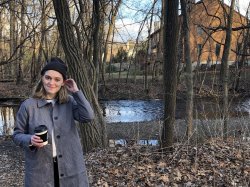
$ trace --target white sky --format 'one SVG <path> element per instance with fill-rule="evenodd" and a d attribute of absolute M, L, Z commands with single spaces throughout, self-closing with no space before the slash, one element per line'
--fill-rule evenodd
<path fill-rule="evenodd" d="M 131 39 L 135 40 L 137 37 L 140 26 L 141 25 L 135 22 L 137 22 L 142 20 L 146 14 L 141 12 L 136 12 L 135 10 L 142 9 L 148 11 L 149 9 L 149 5 L 150 0 L 144 0 L 138 1 L 130 0 L 126 0 L 124 5 L 123 3 L 120 9 L 118 17 L 121 18 L 121 17 L 124 19 L 118 19 L 116 22 L 116 27 L 118 28 L 119 34 L 117 33 L 115 37 L 115 41 L 125 42 L 130 39 Z M 241 14 L 245 16 L 246 12 L 250 0 L 235 0 L 238 1 Z M 145 39 L 148 35 L 147 31 L 150 23 L 146 23 L 143 30 L 144 30 L 139 38 L 141 40 Z M 231 0 L 223 0 L 226 4 L 230 5 Z M 155 21 L 159 18 L 155 17 L 154 19 Z M 159 0 L 158 4 L 161 3 Z M 129 9 L 131 8 L 134 9 L 134 10 Z M 152 3 L 153 0 L 151 0 Z M 157 10 L 157 8 L 154 9 Z"/>
<path fill-rule="evenodd" d="M 244 16 L 245 14 L 249 4 L 250 0 L 238 0 L 239 4 L 240 11 Z M 228 4 L 226 1 L 224 2 Z"/>

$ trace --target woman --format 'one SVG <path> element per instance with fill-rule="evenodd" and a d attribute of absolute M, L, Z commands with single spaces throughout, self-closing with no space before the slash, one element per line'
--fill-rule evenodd
<path fill-rule="evenodd" d="M 66 79 L 67 73 L 67 67 L 61 59 L 57 58 L 52 58 L 48 64 L 41 70 L 41 79 L 35 89 L 32 97 L 24 101 L 21 105 L 17 114 L 13 137 L 14 142 L 18 145 L 24 148 L 25 154 L 25 187 L 84 187 L 88 186 L 88 180 L 82 151 L 79 137 L 74 120 L 81 122 L 90 122 L 94 117 L 94 113 L 89 103 L 82 92 L 78 89 L 77 85 L 73 79 Z M 40 125 L 46 125 L 48 132 L 48 144 L 44 145 L 43 140 L 38 136 L 34 134 L 34 129 Z M 68 91 L 72 93 L 68 96 Z"/>

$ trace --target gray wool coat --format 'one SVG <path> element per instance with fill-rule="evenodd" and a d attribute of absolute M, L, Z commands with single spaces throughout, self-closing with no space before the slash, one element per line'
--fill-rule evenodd
<path fill-rule="evenodd" d="M 51 135 L 52 128 L 54 128 L 54 136 L 56 147 L 59 175 L 60 187 L 89 187 L 85 164 L 81 145 L 75 121 L 76 120 L 80 122 L 90 122 L 94 117 L 94 113 L 89 103 L 82 92 L 79 91 L 69 96 L 69 101 L 63 104 L 55 103 L 54 108 L 50 102 L 49 104 L 46 100 L 30 98 L 23 102 L 20 107 L 16 117 L 13 139 L 16 144 L 24 148 L 25 156 L 25 187 L 54 187 L 54 177 Z M 34 134 L 34 128 L 40 125 L 46 125 L 48 129 L 48 134 L 49 140 L 48 144 L 41 148 L 37 148 L 30 145 L 31 136 Z"/>

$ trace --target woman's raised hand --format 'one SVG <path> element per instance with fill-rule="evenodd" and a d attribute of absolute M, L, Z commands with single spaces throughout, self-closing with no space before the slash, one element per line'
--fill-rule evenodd
<path fill-rule="evenodd" d="M 79 91 L 78 87 L 76 83 L 73 79 L 68 79 L 64 81 L 64 83 L 66 87 L 68 90 L 69 91 L 73 93 Z"/>

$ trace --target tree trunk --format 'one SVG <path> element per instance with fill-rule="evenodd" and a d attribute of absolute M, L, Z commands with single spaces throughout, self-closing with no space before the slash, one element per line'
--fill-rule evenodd
<path fill-rule="evenodd" d="M 94 90 L 96 98 L 98 98 L 98 90 L 99 72 L 100 67 L 99 60 L 99 47 L 101 47 L 97 44 L 99 44 L 99 39 L 100 21 L 100 4 L 99 0 L 95 0 L 94 2 L 93 0 L 93 16 L 94 24 L 93 37 L 93 63 L 95 67 L 94 82 Z"/>
<path fill-rule="evenodd" d="M 181 75 L 183 71 L 184 67 L 183 60 L 184 62 L 184 43 L 183 38 L 184 40 L 184 34 L 185 34 L 183 30 L 184 29 L 180 29 L 178 38 L 178 52 L 177 56 L 178 60 L 177 63 L 178 61 L 177 66 L 177 84 L 178 86 L 181 80 Z"/>
<path fill-rule="evenodd" d="M 145 75 L 144 86 L 144 90 L 147 94 L 149 92 L 148 77 L 149 72 L 149 68 L 151 61 L 150 63 L 149 56 L 150 52 L 149 39 L 147 43 L 146 55 L 145 70 Z M 153 2 L 150 18 L 150 22 L 148 30 L 148 36 L 150 36 L 152 28 L 153 17 L 155 4 L 158 1 L 154 0 Z"/>
<path fill-rule="evenodd" d="M 173 142 L 173 137 L 175 117 L 176 99 L 176 90 L 177 84 L 176 86 L 177 76 L 176 70 L 177 60 L 177 54 L 178 22 L 178 0 L 164 0 L 164 8 L 163 15 L 164 19 L 163 34 L 164 32 L 163 40 L 163 44 L 164 48 L 163 52 L 164 58 L 163 56 L 164 70 L 164 109 L 164 122 L 162 132 L 161 143 L 161 147 L 168 150 L 172 150 Z"/>
<path fill-rule="evenodd" d="M 4 12 L 0 11 L 0 37 L 1 41 L 3 37 L 3 13 Z M 3 61 L 4 59 L 4 40 L 0 42 L 0 61 Z M 2 80 L 4 78 L 3 73 L 4 75 L 4 70 L 3 66 L 4 65 L 0 66 L 0 79 Z"/>
<path fill-rule="evenodd" d="M 223 97 L 222 95 L 223 101 L 223 138 L 226 139 L 227 137 L 228 111 L 228 82 L 229 76 L 228 63 L 228 59 L 231 46 L 232 25 L 232 21 L 234 12 L 235 0 L 232 0 L 231 3 L 229 15 L 227 17 L 227 21 L 226 36 L 223 53 L 222 58 L 222 64 L 221 71 L 222 79 L 221 77 L 222 82 L 223 92 Z"/>
<path fill-rule="evenodd" d="M 11 1 L 9 2 L 10 12 L 10 57 L 14 59 L 12 62 L 7 64 L 7 73 L 9 77 L 7 78 L 16 78 L 15 76 L 18 68 L 17 68 L 18 66 L 16 58 L 17 55 L 15 54 L 16 52 L 17 43 L 16 26 L 16 14 L 15 16 L 16 8 L 16 3 L 15 1 Z"/>
<path fill-rule="evenodd" d="M 238 76 L 237 76 L 235 85 L 234 90 L 238 92 L 240 88 L 240 84 L 242 69 L 244 68 L 245 64 L 246 56 L 248 48 L 249 42 L 249 36 L 250 32 L 248 27 L 246 31 L 243 31 L 243 38 L 244 36 L 243 45 L 242 54 L 238 63 L 238 72 L 235 73 L 238 73 Z M 250 22 L 249 20 L 247 20 L 247 24 L 249 24 Z M 250 8 L 250 2 L 248 7 Z"/>
<path fill-rule="evenodd" d="M 81 56 L 80 48 L 74 36 L 73 27 L 71 21 L 68 0 L 53 0 L 54 8 L 58 24 L 58 28 L 67 63 L 69 68 L 69 72 L 76 81 L 79 87 L 83 91 L 85 95 L 92 105 L 94 109 L 96 115 L 95 119 L 91 124 L 87 125 L 80 124 L 80 133 L 84 150 L 88 151 L 95 147 L 102 147 L 107 145 L 107 139 L 105 122 L 104 122 L 100 106 L 94 92 L 93 88 L 92 88 L 87 75 L 86 61 L 83 60 Z"/>
<path fill-rule="evenodd" d="M 109 70 L 109 81 L 111 78 L 111 70 L 113 74 L 113 70 L 110 68 L 112 68 L 113 58 L 113 44 L 112 46 L 114 39 L 114 35 L 115 33 L 113 28 L 112 37 L 111 44 L 110 55 Z"/>
<path fill-rule="evenodd" d="M 17 75 L 16 84 L 20 85 L 23 81 L 23 77 L 22 68 L 24 53 L 24 47 L 22 43 L 19 49 L 19 54 L 20 56 L 18 60 L 18 64 Z M 25 19 L 26 7 L 27 9 L 26 4 L 26 0 L 22 0 L 21 9 L 21 34 L 20 41 L 22 42 L 24 39 L 26 34 L 25 29 Z"/>
<path fill-rule="evenodd" d="M 187 10 L 187 1 L 185 0 L 181 0 L 181 7 L 183 18 L 183 26 L 182 26 L 184 34 L 184 48 L 185 60 L 186 66 L 185 79 L 187 90 L 186 112 L 187 134 L 188 138 L 188 141 L 192 135 L 193 131 L 193 79 L 192 68 L 190 52 L 190 36 L 189 17 L 189 13 Z"/>
<path fill-rule="evenodd" d="M 30 70 L 31 69 L 30 71 L 31 83 L 33 83 L 36 76 L 37 76 L 36 71 L 36 63 L 37 65 L 36 60 L 36 39 L 35 37 L 31 40 L 33 40 L 32 43 L 32 51 L 33 49 L 32 53 L 31 64 Z"/>
<path fill-rule="evenodd" d="M 108 46 L 109 42 L 112 41 L 113 41 L 114 35 L 114 30 L 116 17 L 118 13 L 118 11 L 122 1 L 120 0 L 118 0 L 118 1 L 114 7 L 113 6 L 112 4 L 112 12 L 110 21 L 108 30 L 104 46 L 103 56 L 102 75 L 104 75 L 105 71 L 105 67 L 104 67 L 107 62 Z M 111 59 L 112 57 L 112 49 L 111 50 Z M 112 44 L 114 42 L 111 42 L 111 46 Z M 111 38 L 112 36 L 112 40 Z M 110 47 L 112 48 L 112 46 Z M 111 65 L 110 63 L 109 65 Z M 113 4 L 113 1 L 112 2 Z M 104 80 L 103 81 L 104 83 Z"/>
<path fill-rule="evenodd" d="M 34 71 L 35 71 L 35 76 L 36 76 L 33 80 L 35 83 L 39 74 L 37 73 L 40 71 L 41 67 L 45 62 L 46 58 L 48 58 L 48 56 L 45 58 L 43 58 L 44 50 L 44 45 L 46 38 L 46 29 L 47 25 L 46 14 L 46 1 L 42 1 L 40 2 L 41 4 L 42 13 L 41 18 L 41 38 L 39 44 L 37 59 L 36 64 Z"/>

